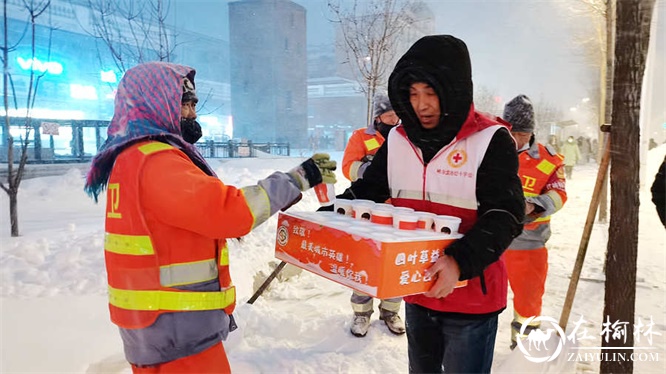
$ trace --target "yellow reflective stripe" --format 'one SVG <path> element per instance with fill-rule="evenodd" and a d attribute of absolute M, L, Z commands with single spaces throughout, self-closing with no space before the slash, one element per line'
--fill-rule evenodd
<path fill-rule="evenodd" d="M 219 261 L 219 265 L 221 266 L 225 266 L 229 265 L 229 252 L 227 244 L 226 245 L 226 241 L 220 250 Z"/>
<path fill-rule="evenodd" d="M 126 255 L 134 255 L 138 256 L 145 255 L 153 255 L 154 251 L 151 240 L 148 236 L 138 236 L 107 233 L 105 235 L 105 250 L 114 253 Z"/>
<path fill-rule="evenodd" d="M 547 175 L 549 175 L 552 173 L 556 166 L 552 163 L 547 160 L 542 160 L 536 167 L 538 170 Z"/>
<path fill-rule="evenodd" d="M 218 271 L 216 261 L 215 259 L 206 260 L 186 263 L 182 263 L 160 266 L 160 284 L 163 286 L 168 287 L 184 285 L 209 281 L 218 277 Z"/>
<path fill-rule="evenodd" d="M 174 147 L 168 144 L 163 143 L 159 142 L 152 142 L 147 144 L 143 145 L 138 148 L 142 153 L 146 155 L 160 151 L 174 148 Z"/>
<path fill-rule="evenodd" d="M 535 197 L 540 195 L 537 193 L 528 192 L 524 192 L 524 196 L 527 197 Z"/>
<path fill-rule="evenodd" d="M 265 190 L 261 187 L 257 185 L 240 188 L 240 190 L 243 194 L 247 204 L 254 219 L 252 229 L 264 222 L 270 217 L 270 200 Z"/>
<path fill-rule="evenodd" d="M 542 217 L 538 218 L 533 221 L 534 223 L 538 223 L 543 222 L 550 221 L 550 216 L 545 216 L 547 217 Z"/>
<path fill-rule="evenodd" d="M 375 149 L 380 147 L 380 145 L 378 141 L 374 138 L 370 138 L 372 139 L 365 140 L 364 143 L 368 151 L 371 151 Z"/>
<path fill-rule="evenodd" d="M 195 311 L 223 309 L 231 305 L 235 302 L 235 288 L 233 286 L 225 290 L 217 292 L 187 292 L 163 291 L 159 290 L 155 291 L 146 291 L 124 290 L 108 287 L 109 303 L 114 306 L 123 309 L 141 311 L 156 311 L 160 310 L 177 311 Z"/>

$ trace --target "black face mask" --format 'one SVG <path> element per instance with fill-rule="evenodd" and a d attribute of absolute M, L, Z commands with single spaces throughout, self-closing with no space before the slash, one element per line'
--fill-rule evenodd
<path fill-rule="evenodd" d="M 202 136 L 202 130 L 200 125 L 195 119 L 191 118 L 181 118 L 180 122 L 181 130 L 181 134 L 184 140 L 189 143 L 192 144 L 196 143 Z"/>
<path fill-rule="evenodd" d="M 391 129 L 395 125 L 391 125 L 381 122 L 381 121 L 376 123 L 376 130 L 386 139 Z"/>

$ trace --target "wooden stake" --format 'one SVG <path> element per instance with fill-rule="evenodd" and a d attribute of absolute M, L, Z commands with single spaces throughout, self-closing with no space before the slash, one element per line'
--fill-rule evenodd
<path fill-rule="evenodd" d="M 586 254 L 600 198 L 600 193 L 607 174 L 610 161 L 610 133 L 606 133 L 606 136 L 603 153 L 599 167 L 596 181 L 589 207 L 586 221 L 580 243 L 576 260 L 570 281 L 561 316 L 560 315 L 559 325 L 565 332 L 567 326 L 582 268 Z"/>

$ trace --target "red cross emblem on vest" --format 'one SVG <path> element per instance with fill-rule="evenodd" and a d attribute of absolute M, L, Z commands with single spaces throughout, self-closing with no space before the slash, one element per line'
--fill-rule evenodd
<path fill-rule="evenodd" d="M 454 168 L 458 168 L 465 164 L 467 160 L 467 156 L 464 150 L 460 149 L 456 149 L 449 153 L 447 160 L 449 165 Z"/>

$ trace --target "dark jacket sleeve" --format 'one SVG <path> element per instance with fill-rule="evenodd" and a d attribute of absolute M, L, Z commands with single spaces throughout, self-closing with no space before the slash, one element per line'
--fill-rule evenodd
<path fill-rule="evenodd" d="M 651 187 L 652 198 L 652 202 L 655 204 L 657 212 L 663 225 L 666 227 L 666 156 L 661 165 L 653 183 Z"/>
<path fill-rule="evenodd" d="M 477 221 L 464 237 L 450 245 L 444 252 L 456 260 L 461 271 L 460 280 L 469 279 L 481 275 L 486 267 L 499 259 L 502 254 L 516 236 L 522 232 L 525 207 L 525 202 L 520 179 L 518 175 L 518 159 L 514 142 L 507 129 L 500 129 L 493 136 L 478 171 L 476 185 L 476 195 L 478 204 Z"/>

